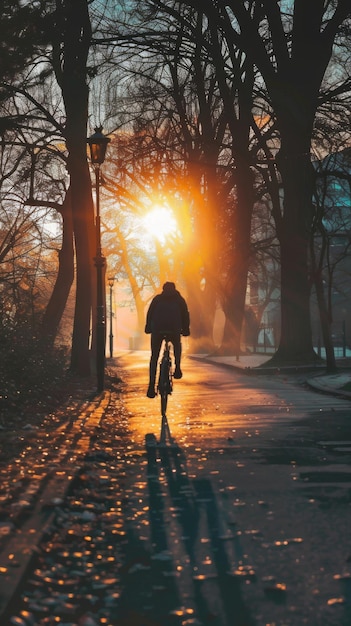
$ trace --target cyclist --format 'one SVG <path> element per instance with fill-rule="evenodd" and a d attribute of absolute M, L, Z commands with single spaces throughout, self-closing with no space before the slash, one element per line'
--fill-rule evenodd
<path fill-rule="evenodd" d="M 151 334 L 151 354 L 149 370 L 149 384 L 146 396 L 153 399 L 156 395 L 155 388 L 155 383 L 158 358 L 164 334 L 168 336 L 173 345 L 175 364 L 174 378 L 178 379 L 182 378 L 181 363 L 181 335 L 186 336 L 190 336 L 190 317 L 186 301 L 177 289 L 174 282 L 166 282 L 163 286 L 162 293 L 155 296 L 151 302 L 147 313 L 145 331 L 146 334 Z"/>

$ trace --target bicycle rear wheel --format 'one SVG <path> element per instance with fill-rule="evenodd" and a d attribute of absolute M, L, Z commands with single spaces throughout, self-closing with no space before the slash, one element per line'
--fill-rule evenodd
<path fill-rule="evenodd" d="M 161 415 L 164 416 L 166 415 L 166 412 L 168 400 L 168 393 L 164 391 L 162 391 L 160 395 L 161 401 Z"/>
<path fill-rule="evenodd" d="M 167 407 L 168 397 L 172 392 L 171 367 L 169 356 L 166 354 L 162 359 L 160 366 L 160 371 L 158 385 L 158 390 L 160 395 L 161 401 L 161 412 L 162 416 L 166 415 L 166 411 Z"/>

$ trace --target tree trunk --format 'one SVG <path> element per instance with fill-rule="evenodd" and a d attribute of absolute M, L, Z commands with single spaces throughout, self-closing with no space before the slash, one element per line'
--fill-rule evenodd
<path fill-rule="evenodd" d="M 190 276 L 190 272 L 186 279 L 186 297 L 190 315 L 191 344 L 193 352 L 213 352 L 215 348 L 213 337 L 215 310 L 216 312 L 216 304 L 215 291 L 206 281 L 203 290 L 199 283 L 198 276 Z"/>
<path fill-rule="evenodd" d="M 251 169 L 244 160 L 238 158 L 236 170 L 238 183 L 237 188 L 237 203 L 235 214 L 233 230 L 234 248 L 232 252 L 231 261 L 224 300 L 222 304 L 226 319 L 221 349 L 222 353 L 239 355 L 241 348 L 241 336 L 244 317 L 248 274 L 251 250 L 251 223 L 254 199 L 253 198 L 253 185 Z"/>
<path fill-rule="evenodd" d="M 218 232 L 216 208 L 218 203 L 217 196 L 218 191 L 215 176 L 213 175 L 215 164 L 206 168 L 194 162 L 189 164 L 189 187 L 191 191 L 191 196 L 195 209 L 196 231 L 197 235 L 188 242 L 188 249 L 184 251 L 184 257 L 190 260 L 184 264 L 183 270 L 187 291 L 187 300 L 191 318 L 191 340 L 194 351 L 209 352 L 214 350 L 213 332 L 214 320 L 217 302 L 219 298 L 218 253 Z M 212 157 L 207 153 L 207 162 L 212 163 Z M 204 186 L 207 191 L 207 198 L 204 197 Z"/>
<path fill-rule="evenodd" d="M 311 252 L 311 262 L 313 281 L 315 287 L 318 307 L 320 318 L 324 347 L 326 352 L 327 371 L 332 373 L 337 370 L 331 330 L 332 314 L 331 306 L 329 307 L 325 295 L 323 283 L 323 264 L 328 247 L 328 236 L 321 222 L 318 230 L 321 239 L 321 243 L 318 266 L 316 260 L 315 237 L 311 238 L 310 248 Z"/>
<path fill-rule="evenodd" d="M 50 344 L 54 343 L 66 304 L 74 277 L 74 263 L 73 230 L 71 196 L 70 189 L 68 189 L 61 211 L 62 215 L 62 245 L 59 254 L 59 265 L 58 272 L 54 287 L 43 317 L 42 326 L 42 334 L 49 340 Z"/>
<path fill-rule="evenodd" d="M 63 7 L 60 3 L 57 10 L 65 14 L 60 16 L 65 25 L 62 70 L 60 81 L 66 112 L 66 125 L 65 134 L 68 153 L 68 169 L 71 181 L 72 210 L 76 260 L 76 295 L 71 358 L 71 370 L 80 375 L 90 375 L 90 333 L 92 298 L 92 268 L 94 233 L 94 214 L 91 190 L 91 181 L 87 159 L 86 141 L 87 137 L 88 102 L 88 86 L 86 80 L 87 69 L 86 65 L 91 39 L 91 28 L 87 4 L 87 0 L 68 0 Z"/>
<path fill-rule="evenodd" d="M 281 337 L 279 346 L 274 360 L 281 362 L 297 364 L 309 362 L 316 360 L 317 356 L 314 351 L 312 341 L 312 332 L 310 316 L 310 285 L 309 248 L 312 214 L 312 175 L 309 157 L 309 149 L 302 149 L 297 152 L 290 149 L 282 150 L 278 160 L 283 182 L 284 194 L 284 203 L 282 220 L 278 226 L 278 237 L 280 242 L 281 260 Z"/>
<path fill-rule="evenodd" d="M 92 261 L 94 255 L 91 232 L 94 228 L 92 199 L 90 192 L 90 177 L 87 164 L 85 161 L 86 171 L 84 172 L 83 162 L 79 165 L 79 161 L 71 167 L 74 236 L 76 255 L 76 295 L 71 358 L 71 370 L 83 376 L 90 374 L 90 337 L 92 302 L 92 279 L 93 265 Z M 77 184 L 72 184 L 74 179 Z"/>
<path fill-rule="evenodd" d="M 330 317 L 324 293 L 322 276 L 319 272 L 315 280 L 315 286 L 318 305 L 320 316 L 321 326 L 324 345 L 326 353 L 326 361 L 327 365 L 326 369 L 328 373 L 335 373 L 337 369 L 334 350 L 331 333 Z"/>

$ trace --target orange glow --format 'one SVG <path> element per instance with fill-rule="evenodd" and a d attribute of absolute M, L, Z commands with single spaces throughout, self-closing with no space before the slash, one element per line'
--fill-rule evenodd
<path fill-rule="evenodd" d="M 171 209 L 167 206 L 163 205 L 156 205 L 148 212 L 143 221 L 146 230 L 148 234 L 156 238 L 160 243 L 164 243 L 168 235 L 175 235 L 178 231 L 178 224 Z"/>

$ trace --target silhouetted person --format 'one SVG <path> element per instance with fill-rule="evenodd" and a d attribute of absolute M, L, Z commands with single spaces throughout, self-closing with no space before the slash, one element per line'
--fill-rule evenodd
<path fill-rule="evenodd" d="M 190 336 L 190 318 L 188 308 L 185 300 L 177 290 L 173 282 L 166 282 L 163 286 L 163 290 L 161 294 L 156 295 L 151 302 L 147 313 L 146 320 L 145 333 L 151 334 L 151 353 L 149 373 L 149 386 L 147 392 L 148 398 L 153 398 L 156 396 L 155 387 L 157 364 L 163 337 L 165 334 L 173 344 L 175 363 L 174 378 L 178 379 L 182 378 L 181 363 L 181 335 L 186 336 Z"/>

